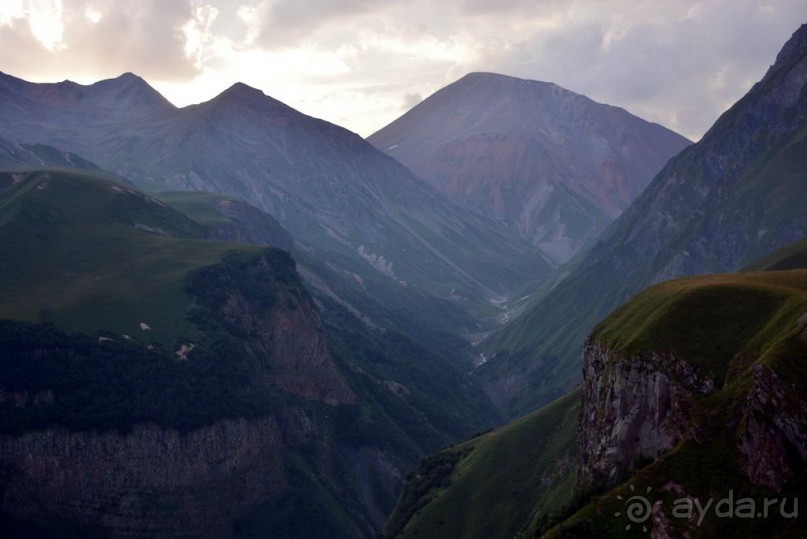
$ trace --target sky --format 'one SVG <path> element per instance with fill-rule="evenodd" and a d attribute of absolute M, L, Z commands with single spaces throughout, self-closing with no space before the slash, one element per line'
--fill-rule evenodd
<path fill-rule="evenodd" d="M 786 40 L 807 18 L 807 0 L 795 0 L 307 0 L 0 0 L 0 71 L 34 82 L 54 82 L 67 79 L 84 84 L 130 72 L 138 74 L 179 107 L 208 100 L 236 82 L 243 82 L 311 116 L 325 119 L 368 137 L 429 95 L 470 72 L 485 71 L 554 83 L 595 100 L 620 107 L 697 141 L 719 116 L 761 78 Z"/>

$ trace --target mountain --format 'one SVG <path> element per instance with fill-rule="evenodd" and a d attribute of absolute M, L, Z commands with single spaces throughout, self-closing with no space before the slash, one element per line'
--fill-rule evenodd
<path fill-rule="evenodd" d="M 142 81 L 127 75 L 91 86 L 98 95 L 91 113 L 77 109 L 69 99 L 40 100 L 44 88 L 6 76 L 0 77 L 0 91 L 11 96 L 0 103 L 0 121 L 18 140 L 50 144 L 87 156 L 103 168 L 116 173 L 149 190 L 203 190 L 241 198 L 270 213 L 297 239 L 315 249 L 321 258 L 348 257 L 361 263 L 361 277 L 381 272 L 395 286 L 413 287 L 445 297 L 491 315 L 497 313 L 489 301 L 502 299 L 515 286 L 547 276 L 553 267 L 536 249 L 493 220 L 447 199 L 403 167 L 356 135 L 334 125 L 304 115 L 250 87 L 238 83 L 210 101 L 181 109 L 157 107 L 127 107 L 131 97 L 126 93 L 121 114 L 104 114 L 103 104 L 116 102 L 121 96 L 117 89 L 133 87 L 146 96 Z"/>
<path fill-rule="evenodd" d="M 31 83 L 4 73 L 0 72 L 0 94 L 5 101 L 4 108 L 15 110 L 19 113 L 35 111 L 38 105 L 42 111 L 66 111 L 102 117 L 133 117 L 170 112 L 176 108 L 141 78 L 131 73 L 126 73 L 114 79 L 103 80 L 90 85 L 82 85 L 68 80 L 57 83 Z M 50 121 L 50 118 L 40 116 L 40 119 Z"/>
<path fill-rule="evenodd" d="M 807 375 L 802 363 L 807 354 L 807 268 L 771 271 L 779 259 L 807 254 L 804 244 L 787 246 L 764 271 L 681 278 L 650 287 L 610 314 L 587 339 L 583 360 L 583 386 L 520 420 L 425 458 L 411 476 L 386 529 L 387 537 L 625 537 L 631 534 L 658 537 L 797 537 L 802 534 L 797 500 L 807 494 Z"/>
<path fill-rule="evenodd" d="M 492 358 L 477 373 L 489 383 L 489 390 L 509 412 L 516 415 L 559 396 L 579 379 L 579 359 L 586 334 L 610 311 L 648 285 L 676 276 L 733 271 L 807 235 L 807 104 L 807 26 L 801 26 L 783 48 L 762 80 L 720 117 L 700 142 L 685 149 L 668 163 L 636 201 L 608 229 L 593 248 L 563 269 L 566 277 L 550 291 L 539 295 L 524 313 L 497 332 L 483 345 L 486 356 Z"/>
<path fill-rule="evenodd" d="M 0 167 L 15 167 L 24 168 L 29 166 L 38 167 L 46 166 L 55 167 L 80 168 L 80 169 L 100 171 L 99 167 L 93 163 L 73 153 L 65 152 L 49 146 L 38 144 L 29 144 L 21 145 L 14 141 L 0 137 Z"/>
<path fill-rule="evenodd" d="M 471 73 L 429 97 L 401 117 L 368 138 L 375 146 L 401 162 L 442 192 L 453 196 L 507 224 L 511 229 L 532 242 L 557 263 L 565 262 L 580 248 L 593 240 L 633 201 L 668 160 L 691 142 L 673 132 L 635 117 L 622 109 L 598 103 L 553 84 L 489 73 Z"/>
<path fill-rule="evenodd" d="M 228 197 L 203 193 L 164 193 L 172 205 L 109 178 L 106 172 L 60 168 L 13 168 L 0 171 L 0 396 L 0 535 L 11 537 L 163 536 L 238 537 L 272 536 L 317 537 L 326 528 L 333 537 L 373 537 L 392 508 L 404 474 L 421 455 L 479 428 L 485 417 L 484 399 L 449 361 L 393 330 L 370 329 L 334 301 L 319 303 L 307 290 L 289 252 L 269 246 L 211 240 L 222 236 L 258 243 L 289 239 L 269 216 Z"/>

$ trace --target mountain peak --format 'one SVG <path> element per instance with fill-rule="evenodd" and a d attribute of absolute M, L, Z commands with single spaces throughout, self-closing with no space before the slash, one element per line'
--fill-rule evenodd
<path fill-rule="evenodd" d="M 601 104 L 551 83 L 522 79 L 494 73 L 473 72 L 433 94 L 401 117 L 369 138 L 370 142 L 400 161 L 439 190 L 493 216 L 536 245 L 554 262 L 563 263 L 598 233 L 630 203 L 669 159 L 689 143 L 676 134 L 635 117 L 623 110 Z"/>
<path fill-rule="evenodd" d="M 450 86 L 462 86 L 470 84 L 490 86 L 500 90 L 507 88 L 516 88 L 514 87 L 537 89 L 558 89 L 568 91 L 553 83 L 530 79 L 525 79 L 503 74 L 488 72 L 470 72 Z"/>
<path fill-rule="evenodd" d="M 131 72 L 127 71 L 117 77 L 117 80 L 134 80 L 143 81 L 145 82 L 141 77 Z"/>
<path fill-rule="evenodd" d="M 83 99 L 90 98 L 96 101 L 95 105 L 118 110 L 125 110 L 129 112 L 144 113 L 160 112 L 176 108 L 170 102 L 141 77 L 131 72 L 125 72 L 117 77 L 99 81 L 86 87 L 78 85 L 83 91 Z"/>
<path fill-rule="evenodd" d="M 136 85 L 142 88 L 146 88 L 152 91 L 157 92 L 148 83 L 145 79 L 134 73 L 130 72 L 126 72 L 116 77 L 100 81 L 94 84 L 105 83 L 113 83 L 122 86 L 126 85 L 127 86 Z"/>
<path fill-rule="evenodd" d="M 219 94 L 208 102 L 213 109 L 237 107 L 246 107 L 250 109 L 271 109 L 276 112 L 281 112 L 291 113 L 296 111 L 292 108 L 266 94 L 261 90 L 250 86 L 241 82 L 237 82 Z"/>
<path fill-rule="evenodd" d="M 230 99 L 236 99 L 240 100 L 245 99 L 267 99 L 268 97 L 264 92 L 258 89 L 241 82 L 237 82 L 231 86 L 220 94 L 219 97 Z"/>

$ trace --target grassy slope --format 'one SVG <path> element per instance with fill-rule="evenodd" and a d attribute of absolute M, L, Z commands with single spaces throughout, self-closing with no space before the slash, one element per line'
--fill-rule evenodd
<path fill-rule="evenodd" d="M 203 232 L 198 224 L 149 197 L 86 172 L 52 170 L 27 173 L 22 181 L 8 188 L 0 197 L 0 266 L 4 271 L 4 279 L 0 283 L 0 318 L 32 322 L 51 321 L 64 330 L 92 333 L 101 330 L 152 340 L 163 340 L 195 332 L 185 316 L 191 300 L 183 288 L 183 278 L 190 270 L 217 262 L 226 253 L 235 250 L 257 250 L 253 247 L 200 240 Z M 147 334 L 139 328 L 142 321 L 152 328 Z"/>
<path fill-rule="evenodd" d="M 706 369 L 720 381 L 734 358 L 751 354 L 758 357 L 766 347 L 786 337 L 791 328 L 787 325 L 780 326 L 773 323 L 789 316 L 799 317 L 807 301 L 807 269 L 786 271 L 712 275 L 679 279 L 662 283 L 648 289 L 614 312 L 594 330 L 594 336 L 612 349 L 630 355 L 650 350 L 676 353 L 694 365 Z"/>
<path fill-rule="evenodd" d="M 557 511 L 571 498 L 572 464 L 579 407 L 579 392 L 573 392 L 556 402 L 504 427 L 478 436 L 426 458 L 410 477 L 410 481 L 387 525 L 387 535 L 395 537 L 510 538 L 523 529 L 531 519 Z"/>

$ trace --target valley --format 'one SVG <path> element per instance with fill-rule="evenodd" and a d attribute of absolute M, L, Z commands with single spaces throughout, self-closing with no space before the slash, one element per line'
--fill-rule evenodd
<path fill-rule="evenodd" d="M 698 142 L 553 83 L 473 70 L 434 93 L 367 138 L 306 114 L 240 81 L 202 102 L 178 107 L 132 72 L 89 84 L 32 82 L 0 72 L 0 535 L 7 537 L 455 538 L 622 537 L 629 524 L 656 537 L 799 536 L 800 522 L 785 515 L 772 519 L 681 518 L 672 508 L 683 499 L 802 497 L 807 493 L 807 176 L 807 25 L 791 36 L 762 79 L 722 114 Z M 627 520 L 626 505 L 638 489 L 656 502 L 643 520 Z"/>

